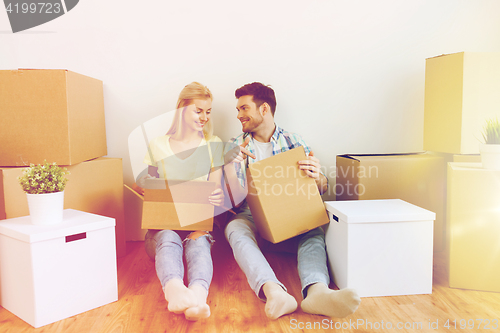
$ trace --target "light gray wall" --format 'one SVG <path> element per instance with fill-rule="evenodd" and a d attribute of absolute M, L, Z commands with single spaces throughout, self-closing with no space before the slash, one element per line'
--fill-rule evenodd
<path fill-rule="evenodd" d="M 0 69 L 29 68 L 64 68 L 104 81 L 105 106 L 109 157 L 123 157 L 126 183 L 131 183 L 133 178 L 128 159 L 127 136 L 134 128 L 157 115 L 174 109 L 178 94 L 184 85 L 195 80 L 207 85 L 214 93 L 213 116 L 216 134 L 226 140 L 240 132 L 240 125 L 236 118 L 234 90 L 246 83 L 258 81 L 274 86 L 278 101 L 276 120 L 285 129 L 300 133 L 314 150 L 331 177 L 334 181 L 335 155 L 343 153 L 384 153 L 421 151 L 423 147 L 423 116 L 425 59 L 442 54 L 460 52 L 500 52 L 500 0 L 430 0 L 408 1 L 395 0 L 365 1 L 354 0 L 268 1 L 202 0 L 182 1 L 81 0 L 75 8 L 60 18 L 26 31 L 12 35 L 5 10 L 0 10 Z"/>

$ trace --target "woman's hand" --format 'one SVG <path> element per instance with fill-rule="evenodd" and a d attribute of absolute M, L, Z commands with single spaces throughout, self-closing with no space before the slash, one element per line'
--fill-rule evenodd
<path fill-rule="evenodd" d="M 222 206 L 224 202 L 224 194 L 222 189 L 220 188 L 218 188 L 214 191 L 213 191 L 209 197 L 209 201 L 212 205 L 217 206 Z"/>
<path fill-rule="evenodd" d="M 149 174 L 148 174 L 144 176 L 143 176 L 138 179 L 137 180 L 137 185 L 142 188 L 145 188 L 145 183 L 146 179 L 149 179 L 156 178 L 154 177 Z"/>

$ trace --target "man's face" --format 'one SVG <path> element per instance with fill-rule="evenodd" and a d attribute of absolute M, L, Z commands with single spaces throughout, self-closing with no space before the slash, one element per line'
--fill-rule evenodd
<path fill-rule="evenodd" d="M 264 119 L 256 105 L 253 101 L 253 96 L 247 95 L 239 98 L 237 102 L 237 107 L 238 113 L 237 117 L 240 121 L 242 125 L 242 132 L 255 132 L 259 125 L 263 123 Z"/>

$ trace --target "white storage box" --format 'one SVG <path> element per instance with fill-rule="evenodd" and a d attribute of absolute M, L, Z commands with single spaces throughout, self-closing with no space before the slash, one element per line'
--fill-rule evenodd
<path fill-rule="evenodd" d="M 388 296 L 432 293 L 433 245 L 433 224 L 436 214 L 398 199 L 391 200 L 368 200 L 334 201 L 325 202 L 331 221 L 327 228 L 325 238 L 331 272 L 335 283 L 340 289 L 348 287 L 356 289 L 360 297 Z"/>
<path fill-rule="evenodd" d="M 63 215 L 64 220 L 61 224 L 50 226 L 31 225 L 29 216 L 9 219 L 0 221 L 0 305 L 28 323 L 35 327 L 43 326 L 118 300 L 115 237 L 115 219 L 70 209 L 66 209 Z"/>

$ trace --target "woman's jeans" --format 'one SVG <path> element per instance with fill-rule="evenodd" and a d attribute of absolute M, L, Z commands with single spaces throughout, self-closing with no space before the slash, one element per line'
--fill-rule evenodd
<path fill-rule="evenodd" d="M 156 272 L 163 289 L 169 280 L 176 278 L 183 280 L 184 274 L 183 251 L 185 254 L 185 259 L 187 266 L 188 287 L 198 283 L 208 291 L 213 275 L 213 265 L 210 251 L 213 240 L 212 236 L 208 233 L 195 239 L 191 239 L 187 237 L 182 241 L 180 236 L 176 231 L 168 230 L 148 230 L 145 237 L 145 246 L 148 256 L 155 261 Z"/>
<path fill-rule="evenodd" d="M 230 221 L 225 230 L 226 237 L 232 248 L 235 259 L 246 276 L 249 284 L 259 298 L 265 300 L 263 293 L 261 293 L 261 288 L 265 283 L 270 281 L 276 283 L 286 290 L 285 286 L 278 281 L 273 271 L 258 245 L 256 237 L 257 232 L 252 215 L 249 209 L 241 209 L 243 210 Z M 307 293 L 307 289 L 310 285 L 320 282 L 329 285 L 330 280 L 328 272 L 324 233 L 322 228 L 316 228 L 302 235 L 297 236 L 299 240 L 297 252 L 298 270 L 302 288 L 302 294 L 305 299 Z"/>

